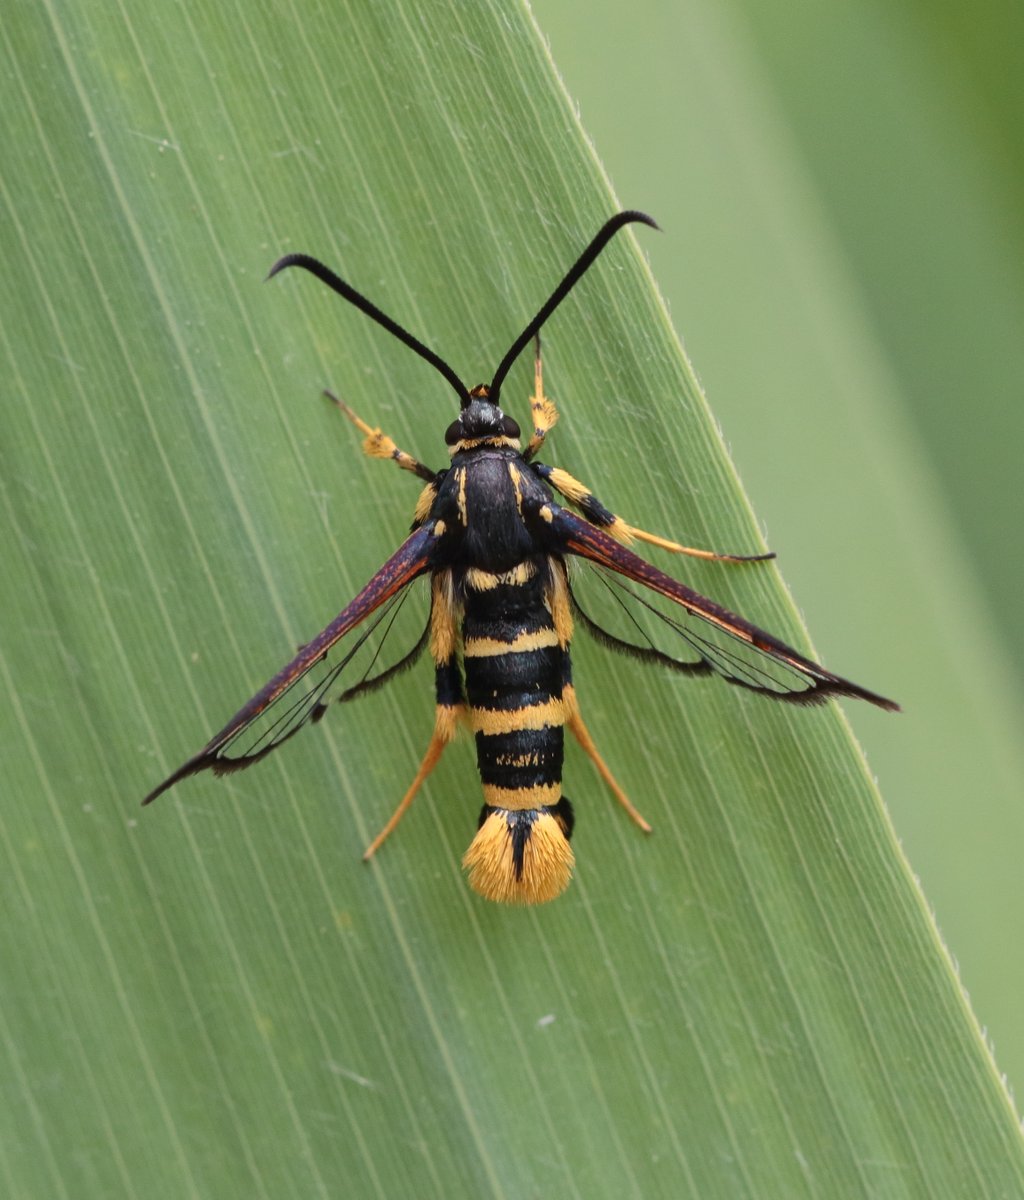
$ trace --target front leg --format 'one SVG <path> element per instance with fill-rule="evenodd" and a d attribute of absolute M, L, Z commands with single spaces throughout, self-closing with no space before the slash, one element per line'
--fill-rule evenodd
<path fill-rule="evenodd" d="M 524 461 L 529 462 L 541 448 L 548 432 L 558 420 L 558 413 L 554 402 L 544 395 L 540 333 L 535 337 L 535 376 L 534 393 L 530 399 L 533 433 L 523 453 Z"/>
<path fill-rule="evenodd" d="M 324 396 L 331 402 L 365 435 L 362 450 L 370 457 L 393 460 L 400 468 L 409 471 L 430 484 L 436 479 L 437 473 L 418 461 L 411 455 L 397 447 L 394 441 L 379 428 L 374 429 L 360 418 L 351 408 L 329 390 L 324 390 Z"/>
<path fill-rule="evenodd" d="M 438 493 L 439 484 L 443 474 L 435 472 L 398 447 L 392 439 L 378 428 L 374 429 L 361 419 L 349 406 L 328 390 L 322 394 L 365 435 L 362 448 L 369 457 L 394 461 L 396 465 L 426 481 L 426 485 L 419 496 L 414 513 L 413 528 L 419 528 L 428 517 Z"/>

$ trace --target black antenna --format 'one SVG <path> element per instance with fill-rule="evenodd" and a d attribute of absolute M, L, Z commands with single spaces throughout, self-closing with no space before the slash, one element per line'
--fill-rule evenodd
<path fill-rule="evenodd" d="M 639 211 L 629 210 L 615 215 L 605 223 L 562 280 L 545 303 L 509 349 L 496 371 L 489 389 L 489 399 L 494 404 L 498 403 L 501 385 L 514 362 L 558 306 L 592 264 L 608 242 L 620 228 L 629 223 L 638 222 L 655 229 L 660 228 L 651 217 Z"/>
<path fill-rule="evenodd" d="M 436 354 L 318 260 L 304 254 L 289 254 L 277 261 L 270 270 L 267 280 L 289 267 L 300 267 L 308 271 L 387 330 L 437 369 L 452 386 L 459 396 L 462 408 L 471 403 L 468 389 L 450 366 Z"/>

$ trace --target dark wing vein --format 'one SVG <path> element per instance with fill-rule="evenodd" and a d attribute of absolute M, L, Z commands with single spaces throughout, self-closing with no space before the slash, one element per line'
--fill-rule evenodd
<path fill-rule="evenodd" d="M 587 560 L 600 569 L 580 572 L 572 585 L 574 603 L 583 623 L 600 641 L 616 650 L 688 673 L 714 672 L 726 680 L 774 698 L 802 703 L 817 703 L 832 695 L 851 695 L 892 711 L 899 708 L 894 702 L 833 673 L 760 628 L 677 581 L 577 515 L 552 503 L 550 520 L 544 518 L 565 552 Z M 588 576 L 605 586 L 587 589 Z M 641 586 L 642 592 L 627 585 L 623 579 Z"/>
<path fill-rule="evenodd" d="M 429 569 L 433 541 L 433 525 L 424 525 L 413 532 L 339 615 L 258 691 L 213 738 L 145 798 L 147 804 L 181 779 L 208 768 L 219 774 L 245 767 L 265 757 L 304 726 L 319 720 L 330 702 L 348 700 L 377 687 L 414 663 L 426 644 L 428 631 L 411 607 L 407 617 L 402 616 L 409 585 Z M 391 662 L 382 651 L 392 633 L 395 645 L 413 646 Z M 340 682 L 349 684 L 341 692 L 330 694 Z M 302 691 L 301 684 L 313 674 L 313 683 Z M 241 749 L 226 753 L 241 742 Z"/>
<path fill-rule="evenodd" d="M 241 727 L 219 747 L 215 773 L 222 773 L 247 765 L 270 752 L 307 724 L 319 722 L 331 702 L 350 699 L 384 682 L 394 674 L 412 664 L 425 645 L 426 629 L 421 632 L 412 650 L 372 679 L 368 676 L 380 659 L 401 609 L 410 594 L 406 588 L 386 602 L 371 621 L 362 626 L 351 645 L 344 641 L 345 653 L 336 662 L 328 663 L 333 650 L 326 651 L 297 676 L 254 721 Z M 357 682 L 335 695 L 330 695 L 336 682 L 354 663 L 362 675 Z M 300 683 L 319 670 L 323 672 L 312 686 L 286 703 Z M 371 656 L 365 666 L 358 659 L 365 646 Z M 240 740 L 244 740 L 244 748 L 239 747 Z M 224 752 L 230 747 L 231 755 Z"/>
<path fill-rule="evenodd" d="M 571 590 L 577 615 L 597 640 L 615 650 L 689 674 L 715 673 L 732 683 L 783 698 L 812 700 L 814 680 L 805 672 L 719 626 L 706 624 L 698 614 L 651 594 L 642 594 L 602 568 L 594 567 L 579 573 L 574 580 Z"/>

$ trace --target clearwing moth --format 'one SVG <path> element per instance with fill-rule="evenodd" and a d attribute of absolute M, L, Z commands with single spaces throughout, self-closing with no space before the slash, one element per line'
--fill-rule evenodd
<path fill-rule="evenodd" d="M 428 468 L 331 397 L 364 434 L 367 455 L 392 461 L 424 482 L 409 535 L 354 599 L 192 757 L 147 795 L 146 805 L 182 779 L 209 768 L 217 775 L 250 766 L 322 716 L 331 702 L 350 700 L 390 681 L 429 647 L 435 670 L 435 727 L 415 778 L 394 813 L 363 856 L 368 859 L 391 833 L 460 726 L 473 730 L 484 797 L 476 834 L 463 860 L 471 887 L 490 901 L 532 905 L 558 897 L 571 879 L 573 808 L 562 792 L 563 736 L 567 725 L 629 816 L 644 831 L 651 829 L 615 780 L 582 721 L 571 674 L 570 643 L 577 623 L 612 650 L 689 675 L 711 675 L 778 700 L 812 704 L 833 696 L 852 696 L 893 711 L 897 704 L 829 671 L 776 638 L 685 586 L 629 549 L 636 540 L 679 554 L 730 562 L 759 561 L 773 555 L 728 555 L 681 545 L 627 524 L 569 473 L 535 460 L 559 414 L 543 389 L 539 331 L 619 229 L 632 222 L 658 227 L 642 212 L 626 211 L 608 219 L 508 350 L 489 383 L 468 388 L 446 362 L 317 259 L 291 253 L 274 264 L 270 277 L 291 266 L 307 270 L 435 367 L 460 397 L 460 414 L 444 434 L 451 464 L 438 472 Z M 535 343 L 535 386 L 531 404 L 532 431 L 523 449 L 518 424 L 500 409 L 500 389 L 512 365 L 531 342 Z M 382 647 L 412 584 L 420 576 L 429 580 L 429 613 L 417 642 L 391 662 Z M 587 564 L 570 578 L 569 559 Z"/>

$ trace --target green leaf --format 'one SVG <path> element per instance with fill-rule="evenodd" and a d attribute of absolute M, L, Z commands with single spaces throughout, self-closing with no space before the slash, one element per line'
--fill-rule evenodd
<path fill-rule="evenodd" d="M 1024 406 L 1007 401 L 1024 390 L 1024 277 L 1019 214 L 1024 186 L 1024 148 L 1016 135 L 1024 108 L 1024 41 L 1008 28 L 1024 15 L 987 0 L 969 12 L 951 3 L 735 5 L 595 2 L 583 42 L 574 11 L 556 0 L 537 0 L 538 17 L 622 196 L 655 212 L 669 236 L 649 242 L 653 265 L 786 577 L 829 660 L 884 682 L 906 709 L 899 721 L 878 722 L 865 707 L 844 706 L 866 746 L 901 840 L 1003 1071 L 1019 1091 L 1024 1074 L 1024 951 L 1017 905 L 1024 826 L 1024 757 L 1020 737 L 1024 700 L 1019 557 L 1012 552 L 1024 514 L 1015 459 L 1024 435 Z"/>
<path fill-rule="evenodd" d="M 144 11 L 51 4 L 23 8 L 0 33 L 8 139 L 0 197 L 10 246 L 0 288 L 9 387 L 2 455 L 6 580 L 0 671 L 5 690 L 4 975 L 0 999 L 5 1125 L 0 1164 L 9 1196 L 947 1195 L 1014 1194 L 1024 1179 L 1016 1120 L 840 710 L 789 711 L 709 682 L 686 685 L 580 645 L 574 663 L 585 716 L 607 760 L 656 828 L 646 839 L 628 825 L 584 756 L 570 749 L 565 782 L 578 810 L 578 879 L 558 903 L 528 912 L 489 906 L 468 892 L 458 867 L 481 801 L 469 743 L 451 749 L 398 832 L 368 868 L 357 860 L 408 784 L 432 726 L 430 671 L 420 670 L 328 719 L 251 772 L 188 781 L 143 814 L 137 802 L 345 603 L 400 541 L 416 497 L 406 478 L 360 456 L 351 431 L 317 396 L 326 384 L 423 460 L 441 466 L 452 394 L 423 363 L 308 278 L 260 280 L 277 255 L 299 249 L 321 256 L 474 381 L 484 377 L 598 224 L 617 207 L 527 15 L 512 5 L 301 10 L 197 4 Z M 546 378 L 563 416 L 546 453 L 635 523 L 694 543 L 750 552 L 762 542 L 637 246 L 628 234 L 611 247 L 546 330 Z M 691 583 L 789 639 L 807 642 L 775 568 L 666 563 Z M 530 364 L 519 364 L 505 386 L 506 406 L 524 416 Z M 885 692 L 892 681 L 831 657 L 828 663 Z"/>

